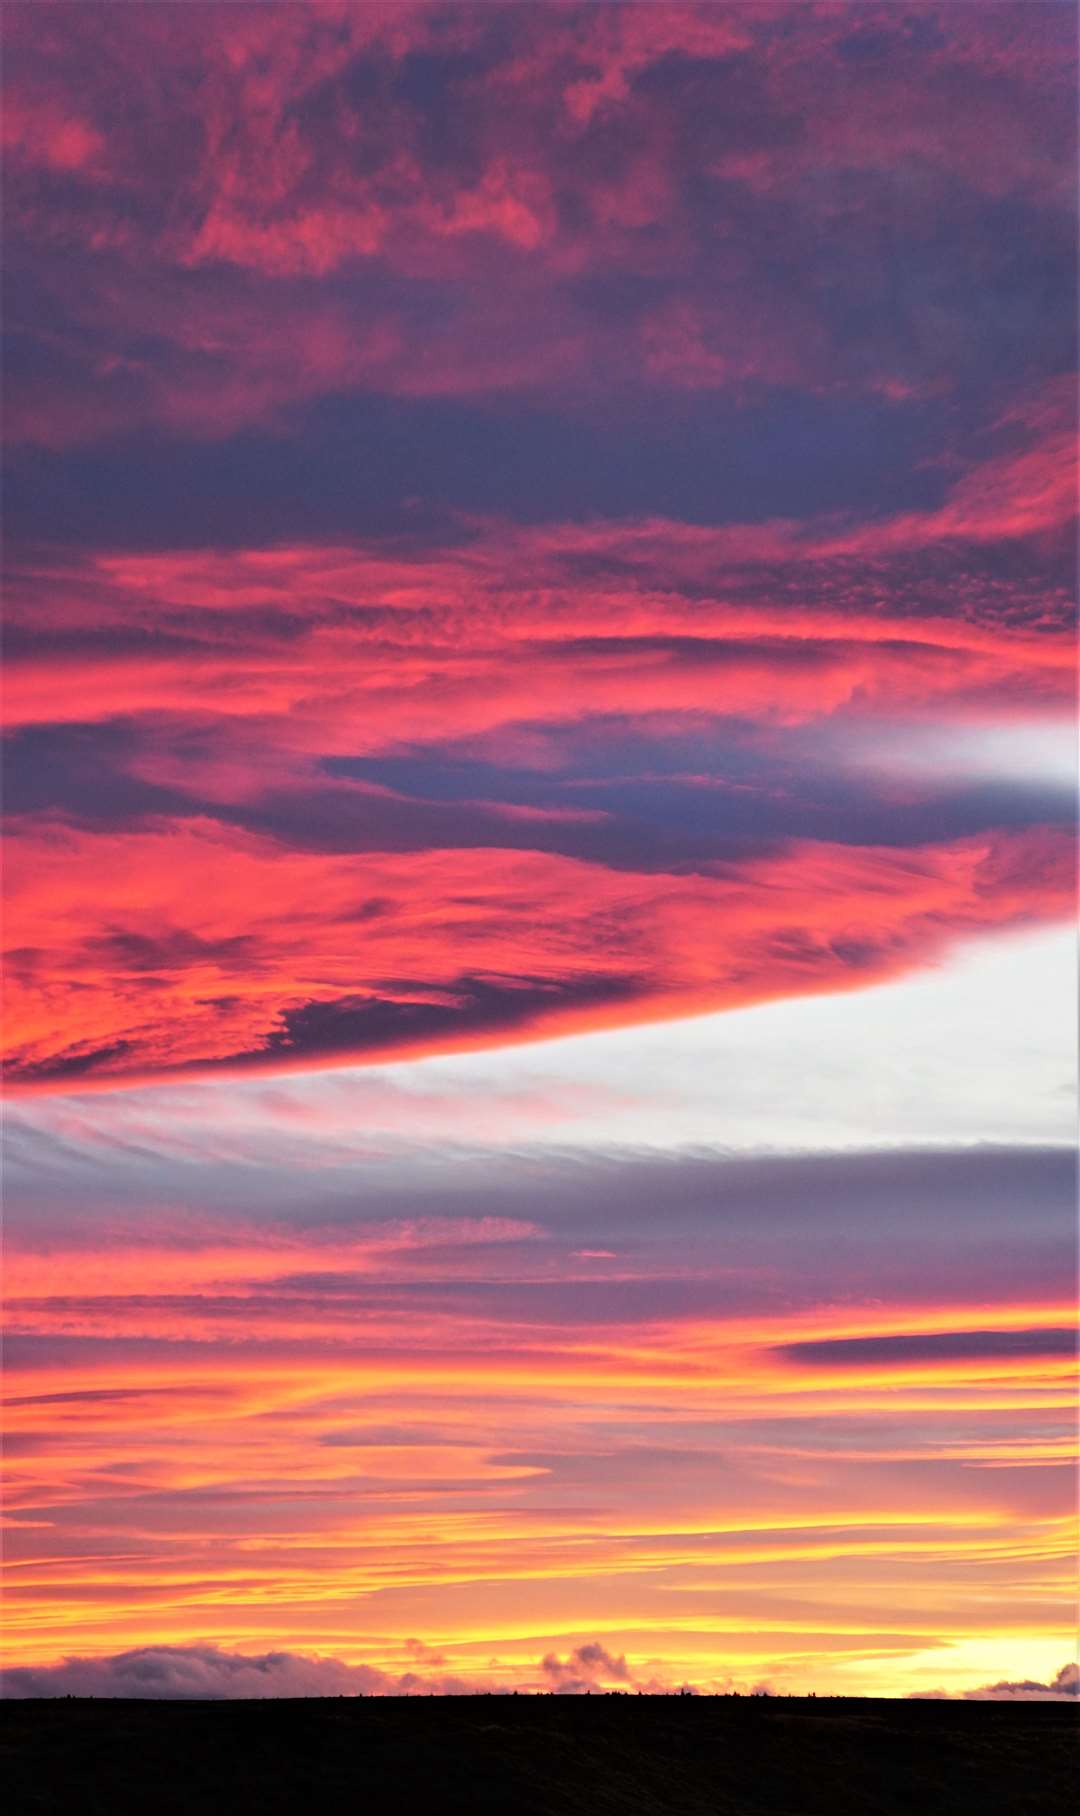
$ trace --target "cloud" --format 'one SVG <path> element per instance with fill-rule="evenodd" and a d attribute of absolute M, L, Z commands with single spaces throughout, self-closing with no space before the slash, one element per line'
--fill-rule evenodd
<path fill-rule="evenodd" d="M 210 1700 L 359 1696 L 509 1694 L 507 1686 L 487 1677 L 465 1678 L 451 1674 L 431 1675 L 430 1669 L 446 1662 L 442 1655 L 418 1640 L 409 1640 L 406 1650 L 430 1671 L 427 1676 L 410 1670 L 396 1675 L 368 1665 L 351 1666 L 336 1658 L 277 1650 L 261 1654 L 247 1654 L 210 1645 L 151 1645 L 105 1657 L 70 1657 L 54 1665 L 11 1668 L 3 1674 L 4 1699 L 75 1697 Z M 563 1662 L 553 1652 L 540 1660 L 538 1681 L 525 1687 L 562 1694 L 584 1694 L 610 1685 L 647 1694 L 699 1693 L 688 1684 L 674 1686 L 657 1677 L 638 1680 L 623 1657 L 614 1658 L 598 1641 L 579 1645 Z"/>
<path fill-rule="evenodd" d="M 355 1695 L 466 1694 L 473 1687 L 454 1677 L 429 1678 L 408 1672 L 395 1676 L 366 1665 L 350 1666 L 335 1658 L 281 1651 L 245 1655 L 213 1645 L 146 1646 L 106 1657 L 71 1657 L 56 1665 L 14 1668 L 3 1674 L 3 1697 L 10 1699 L 74 1696 L 83 1697 L 234 1700 Z"/>
<path fill-rule="evenodd" d="M 1028 1679 L 1011 1681 L 1007 1680 L 960 1692 L 937 1690 L 914 1693 L 914 1700 L 945 1700 L 958 1697 L 964 1700 L 1014 1702 L 1067 1702 L 1080 1695 L 1080 1667 L 1074 1662 L 1069 1662 L 1061 1668 L 1049 1683 Z"/>
<path fill-rule="evenodd" d="M 897 852 L 791 840 L 777 850 L 702 865 L 691 874 L 629 873 L 532 852 L 436 851 L 363 858 L 283 851 L 273 842 L 191 821 L 127 832 L 111 840 L 104 870 L 101 838 L 74 828 L 26 826 L 9 838 L 10 1082 L 36 1086 L 83 1076 L 113 1082 L 186 1070 L 265 1069 L 472 1048 L 530 1036 L 664 1018 L 884 980 L 935 954 L 952 937 L 1061 915 L 1072 896 L 1071 838 L 1052 826 Z M 48 979 L 58 972 L 80 982 L 57 1023 Z"/>
<path fill-rule="evenodd" d="M 1049 1685 L 1030 1680 L 1004 1681 L 962 1693 L 966 1700 L 1023 1701 L 1066 1700 L 1080 1696 L 1080 1666 L 1070 1661 L 1060 1669 Z"/>
<path fill-rule="evenodd" d="M 7 1625 L 32 1622 L 41 1656 L 77 1650 L 79 1662 L 12 1680 L 16 1693 L 452 1693 L 456 1685 L 579 1692 L 761 1684 L 888 1689 L 892 1662 L 963 1632 L 998 1639 L 1001 1606 L 1032 1635 L 1058 1632 L 1062 1615 L 1043 1589 L 1071 1554 L 1069 1471 L 1071 1387 L 1062 1358 L 1028 1347 L 984 1364 L 1002 1333 L 1061 1330 L 1073 1279 L 1075 1172 L 1070 1153 L 995 1149 L 775 1157 L 540 1154 L 525 1147 L 484 1164 L 431 1144 L 418 1158 L 345 1156 L 326 1179 L 325 1130 L 287 1165 L 268 1142 L 231 1168 L 221 1145 L 244 1091 L 189 1088 L 185 1126 L 169 1093 L 139 1093 L 140 1125 L 126 1097 L 69 1096 L 20 1105 L 11 1120 L 52 1120 L 67 1166 L 38 1144 L 21 1205 L 14 1157 L 6 1203 L 6 1428 L 10 1438 Z M 313 1646 L 345 1651 L 342 1622 L 368 1636 L 382 1677 L 363 1678 L 306 1659 Z M 890 1342 L 884 1359 L 858 1369 L 791 1361 L 792 1345 Z M 243 1666 L 145 1645 L 242 1635 Z M 175 1141 L 176 1166 L 154 1169 L 155 1115 Z M 429 1633 L 443 1661 L 372 1635 Z M 840 1606 L 832 1588 L 841 1572 L 859 1592 Z M 138 1648 L 114 1667 L 84 1656 Z M 264 1109 L 272 1127 L 281 1115 L 280 1086 Z M 474 1673 L 497 1647 L 505 1664 Z"/>
<path fill-rule="evenodd" d="M 1077 1353 L 1077 1333 L 1069 1328 L 1036 1330 L 943 1332 L 930 1335 L 905 1335 L 801 1343 L 790 1346 L 785 1353 L 793 1361 L 831 1367 L 901 1364 L 931 1364 L 965 1358 L 1001 1361 L 1031 1357 L 1071 1357 Z"/>
<path fill-rule="evenodd" d="M 614 1657 L 599 1642 L 591 1642 L 575 1648 L 563 1661 L 554 1653 L 548 1653 L 541 1661 L 541 1669 L 550 1688 L 559 1694 L 584 1694 L 605 1684 L 632 1687 L 633 1681 L 624 1656 Z"/>
<path fill-rule="evenodd" d="M 615 1691 L 623 1693 L 698 1695 L 700 1690 L 687 1682 L 676 1683 L 657 1675 L 640 1676 L 629 1665 L 624 1655 L 615 1656 L 598 1642 L 589 1642 L 574 1648 L 564 1660 L 555 1653 L 548 1653 L 540 1661 L 544 1687 L 559 1695 L 583 1695 Z"/>
<path fill-rule="evenodd" d="M 1001 1619 L 1043 1634 L 1064 1549 L 1064 1311 L 1075 1203 L 1068 1156 L 1040 1150 L 901 1153 L 880 1144 L 940 1130 L 977 1142 L 1013 1063 L 1027 1068 L 1020 1135 L 1057 1126 L 1050 1052 L 972 1032 L 1009 1022 L 1016 984 L 980 982 L 931 1064 L 906 1073 L 905 1043 L 854 1033 L 837 995 L 934 965 L 955 941 L 1041 923 L 1074 909 L 1073 803 L 1029 773 L 1030 734 L 1075 709 L 1075 30 L 1067 7 L 312 4 L 126 7 L 12 7 L 5 27 L 5 573 L 8 832 L 5 1005 L 18 1107 L 9 1117 L 11 1336 L 13 1626 L 81 1656 L 15 1681 L 197 1693 L 451 1691 L 458 1645 L 530 1647 L 518 1683 L 559 1692 L 664 1687 L 703 1658 L 784 1680 L 811 1653 L 880 1680 L 890 1660 Z M 538 1085 L 510 1045 L 815 994 L 820 1015 L 766 1015 L 782 1054 L 746 1029 L 664 1031 L 618 1049 L 621 1154 L 600 1154 L 599 1094 Z M 771 1142 L 866 1133 L 876 1154 L 723 1162 L 716 1141 Z M 982 739 L 991 724 L 1016 735 L 993 778 L 892 759 Z M 383 1670 L 307 1656 L 312 1635 L 348 1651 L 363 1632 L 439 1635 L 440 1652 L 406 1641 Z M 934 1041 L 931 981 L 891 1001 Z M 640 1147 L 694 1128 L 709 1150 L 661 1159 Z M 496 1058 L 413 1068 L 407 1059 L 490 1047 Z M 279 1648 L 250 1655 L 185 1643 L 193 1634 Z"/>
<path fill-rule="evenodd" d="M 553 393 L 573 412 L 610 394 L 734 392 L 798 383 L 901 402 L 1069 358 L 1062 295 L 1070 266 L 1073 43 L 1060 8 L 1012 27 L 1012 7 L 962 27 L 940 6 L 920 25 L 879 12 L 870 31 L 843 17 L 778 9 L 567 7 L 555 18 L 401 5 L 390 15 L 315 5 L 211 21 L 201 9 L 138 11 L 123 44 L 91 8 L 63 35 L 36 9 L 9 34 L 5 127 L 9 302 L 19 349 L 8 388 L 9 431 L 49 445 L 96 440 L 151 423 L 177 435 L 221 436 L 248 422 L 281 422 L 298 401 L 345 392 L 495 398 Z M 1011 254 L 1019 215 L 1030 254 L 1021 272 Z"/>
<path fill-rule="evenodd" d="M 202 1069 L 272 1067 L 476 1046 L 863 984 L 897 974 L 961 935 L 1057 916 L 1072 902 L 1072 826 L 1063 794 L 1021 782 L 969 783 L 850 765 L 827 745 L 831 727 L 898 722 L 1065 712 L 1076 658 L 1063 604 L 1020 569 L 1005 583 L 954 569 L 875 601 L 867 549 L 843 557 L 777 523 L 714 531 L 664 520 L 625 524 L 481 525 L 412 552 L 361 545 L 27 557 L 9 588 L 9 997 L 12 1079 L 38 1087 Z M 1055 488 L 1007 506 L 991 473 L 986 494 L 1029 527 L 1057 512 Z M 1033 403 L 1016 434 L 1042 433 L 1044 406 Z M 919 535 L 909 522 L 904 562 L 924 559 Z M 896 558 L 887 525 L 876 525 L 882 561 Z M 983 520 L 970 500 L 958 516 L 973 534 Z M 79 985 L 61 999 L 49 992 L 57 974 Z"/>

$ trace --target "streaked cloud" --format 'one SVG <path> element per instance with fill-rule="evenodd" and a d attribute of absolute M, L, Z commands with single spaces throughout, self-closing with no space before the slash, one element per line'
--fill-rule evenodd
<path fill-rule="evenodd" d="M 15 1694 L 257 1695 L 739 1687 L 1058 1698 L 1075 1688 L 1068 1670 L 1075 1245 L 1071 916 L 1075 905 L 1075 41 L 1066 7 L 623 5 L 165 5 L 11 8 L 5 64 L 5 486 L 7 1203 L 8 1628 Z"/>

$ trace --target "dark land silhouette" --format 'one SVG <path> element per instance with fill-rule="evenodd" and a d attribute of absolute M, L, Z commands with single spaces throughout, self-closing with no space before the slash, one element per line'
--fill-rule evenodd
<path fill-rule="evenodd" d="M 3 1775 L 11 1808 L 21 1816 L 52 1816 L 69 1808 L 85 1816 L 205 1816 L 244 1811 L 334 1816 L 339 1812 L 436 1812 L 443 1816 L 618 1816 L 656 1811 L 671 1816 L 1009 1816 L 1067 1807 L 1078 1761 L 1076 1708 L 1056 1703 L 597 1695 L 580 1697 L 351 1698 L 248 1702 L 46 1700 L 0 1704 Z"/>

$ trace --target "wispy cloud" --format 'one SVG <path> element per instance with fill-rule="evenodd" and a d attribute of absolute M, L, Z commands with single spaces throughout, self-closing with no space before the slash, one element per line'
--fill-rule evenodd
<path fill-rule="evenodd" d="M 1075 801 L 1045 748 L 1075 712 L 1075 37 L 1067 7 L 209 5 L 9 8 L 4 76 L 6 881 L 4 994 L 11 1109 L 6 1217 L 12 1484 L 6 1613 L 20 1684 L 216 1695 L 453 1688 L 927 1687 L 1013 1675 L 978 1695 L 1057 1695 L 1066 1578 L 1075 1178 L 1060 1148 L 1072 1056 L 1048 1025 L 1069 984 L 1050 929 L 1075 907 Z M 946 971 L 962 942 L 980 949 L 962 990 Z"/>

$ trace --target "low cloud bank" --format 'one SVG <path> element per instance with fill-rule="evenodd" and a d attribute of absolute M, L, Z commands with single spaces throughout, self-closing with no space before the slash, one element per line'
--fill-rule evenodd
<path fill-rule="evenodd" d="M 225 1700 L 353 1695 L 462 1694 L 473 1692 L 477 1685 L 452 1676 L 423 1676 L 410 1672 L 397 1677 L 366 1665 L 351 1666 L 338 1659 L 277 1651 L 251 1656 L 209 1646 L 160 1646 L 146 1647 L 100 1658 L 72 1657 L 52 1666 L 14 1668 L 3 1674 L 3 1695 L 8 1698 L 80 1696 L 85 1697 Z"/>
<path fill-rule="evenodd" d="M 1068 1701 L 1080 1696 L 1080 1666 L 1071 1662 L 1064 1665 L 1049 1684 L 1031 1680 L 1003 1680 L 996 1683 L 953 1694 L 944 1690 L 914 1693 L 913 1700 L 1029 1701 Z"/>
<path fill-rule="evenodd" d="M 582 1695 L 613 1688 L 649 1694 L 700 1694 L 696 1687 L 686 1683 L 676 1685 L 655 1677 L 639 1678 L 632 1671 L 624 1655 L 614 1656 L 597 1642 L 589 1642 L 573 1650 L 564 1662 L 554 1653 L 546 1654 L 540 1662 L 546 1688 L 553 1693 L 564 1695 Z"/>
<path fill-rule="evenodd" d="M 338 1659 L 280 1651 L 248 1655 L 211 1646 L 147 1646 L 103 1658 L 70 1657 L 55 1665 L 12 1668 L 3 1674 L 3 1696 L 12 1699 L 75 1697 L 230 1700 L 337 1696 L 452 1695 L 510 1692 L 506 1684 L 432 1672 L 431 1667 L 444 1663 L 443 1657 L 415 1640 L 407 1648 L 430 1672 L 394 1675 L 366 1665 L 351 1666 Z M 613 1688 L 649 1694 L 699 1694 L 695 1687 L 634 1674 L 623 1655 L 615 1657 L 597 1642 L 580 1645 L 563 1660 L 551 1652 L 538 1662 L 536 1689 L 564 1695 L 594 1693 Z"/>
<path fill-rule="evenodd" d="M 337 1658 L 280 1651 L 249 1655 L 208 1645 L 143 1647 L 107 1657 L 70 1657 L 55 1665 L 12 1668 L 3 1674 L 2 1693 L 6 1699 L 77 1697 L 234 1700 L 369 1695 L 374 1696 L 508 1694 L 513 1686 L 487 1678 L 464 1678 L 435 1669 L 446 1662 L 441 1654 L 413 1639 L 406 1649 L 428 1672 L 388 1673 L 369 1665 L 349 1665 Z M 622 1654 L 613 1654 L 597 1641 L 575 1647 L 564 1659 L 551 1651 L 538 1660 L 535 1679 L 522 1689 L 561 1695 L 597 1694 L 613 1691 L 653 1695 L 704 1694 L 699 1686 L 636 1671 Z M 1080 1697 L 1080 1666 L 1070 1661 L 1047 1683 L 1029 1679 L 1005 1680 L 957 1693 L 940 1689 L 913 1693 L 912 1700 L 1069 1701 Z M 762 1683 L 750 1688 L 750 1695 L 774 1695 L 772 1686 Z M 742 1688 L 727 1680 L 720 1687 L 730 1692 Z"/>

